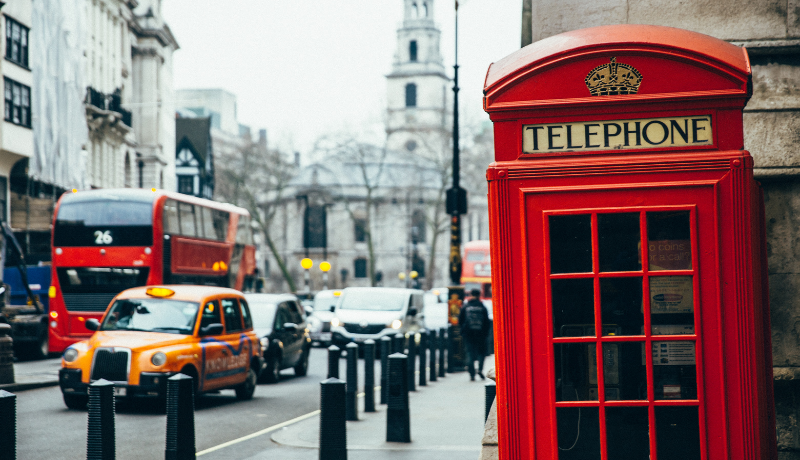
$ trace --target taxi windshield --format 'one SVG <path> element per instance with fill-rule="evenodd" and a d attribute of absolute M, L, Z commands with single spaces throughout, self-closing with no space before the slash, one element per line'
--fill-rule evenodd
<path fill-rule="evenodd" d="M 194 325 L 199 308 L 199 304 L 194 302 L 164 299 L 127 299 L 117 300 L 112 306 L 99 330 L 108 331 L 118 330 L 156 332 L 189 335 L 193 333 Z"/>

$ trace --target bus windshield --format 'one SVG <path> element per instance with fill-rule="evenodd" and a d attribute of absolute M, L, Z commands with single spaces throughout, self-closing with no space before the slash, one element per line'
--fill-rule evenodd
<path fill-rule="evenodd" d="M 190 335 L 193 331 L 197 313 L 199 309 L 199 304 L 195 302 L 161 299 L 123 299 L 117 301 L 113 304 L 100 329 L 106 331 L 118 330 L 156 332 Z"/>
<path fill-rule="evenodd" d="M 62 202 L 55 221 L 54 232 L 54 245 L 59 246 L 148 246 L 152 244 L 152 203 L 139 201 L 105 200 Z"/>

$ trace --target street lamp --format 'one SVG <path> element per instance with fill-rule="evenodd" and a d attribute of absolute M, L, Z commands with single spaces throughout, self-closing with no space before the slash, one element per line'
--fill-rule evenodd
<path fill-rule="evenodd" d="M 409 287 L 416 288 L 417 286 L 417 282 L 418 272 L 414 270 L 412 270 L 409 274 L 409 275 L 411 279 L 411 283 L 410 281 L 411 286 Z"/>
<path fill-rule="evenodd" d="M 303 258 L 300 263 L 301 263 L 301 267 L 305 270 L 304 275 L 304 279 L 305 285 L 304 292 L 309 295 L 310 292 L 310 287 L 309 283 L 310 279 L 309 270 L 313 265 L 313 261 L 309 258 Z"/>
<path fill-rule="evenodd" d="M 320 269 L 323 273 L 323 289 L 326 290 L 328 289 L 328 272 L 331 268 L 331 264 L 326 261 L 324 261 L 320 263 Z"/>
<path fill-rule="evenodd" d="M 406 276 L 405 272 L 400 272 L 398 275 L 399 280 L 407 287 L 408 287 L 406 281 L 405 283 L 406 277 Z"/>
<path fill-rule="evenodd" d="M 455 49 L 454 82 L 453 91 L 454 95 L 453 118 L 453 177 L 452 188 L 447 190 L 446 199 L 446 211 L 451 217 L 451 229 L 450 252 L 449 258 L 450 262 L 450 277 L 452 285 L 459 285 L 461 281 L 462 262 L 460 253 L 461 239 L 461 215 L 467 214 L 467 198 L 466 190 L 460 187 L 459 181 L 460 177 L 460 161 L 458 105 L 458 95 L 459 91 L 458 80 L 458 1 L 455 0 Z"/>

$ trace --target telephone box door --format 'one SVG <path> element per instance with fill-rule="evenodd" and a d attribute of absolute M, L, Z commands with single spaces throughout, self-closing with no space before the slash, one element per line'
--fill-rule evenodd
<path fill-rule="evenodd" d="M 714 188 L 711 184 L 679 187 L 650 182 L 646 187 L 627 184 L 595 191 L 566 188 L 559 192 L 522 188 L 526 212 L 527 244 L 531 265 L 542 265 L 544 276 L 530 278 L 532 304 L 544 305 L 545 315 L 532 319 L 533 349 L 548 350 L 547 354 L 534 354 L 533 369 L 546 370 L 534 374 L 535 414 L 550 417 L 552 430 L 535 432 L 537 458 L 582 459 L 650 458 L 660 460 L 726 458 L 723 432 L 724 414 L 706 408 L 723 406 L 719 369 L 703 367 L 703 361 L 719 362 L 720 353 L 716 253 Z"/>

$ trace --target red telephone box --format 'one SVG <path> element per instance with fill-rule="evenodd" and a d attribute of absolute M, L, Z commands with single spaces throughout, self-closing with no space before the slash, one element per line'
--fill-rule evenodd
<path fill-rule="evenodd" d="M 746 50 L 711 37 L 674 28 L 619 24 L 570 32 L 536 42 L 491 65 L 486 76 L 484 105 L 494 124 L 496 161 L 488 169 L 498 383 L 497 392 L 500 458 L 505 459 L 590 459 L 715 460 L 776 458 L 776 447 L 762 195 L 752 171 L 753 159 L 743 148 L 742 111 L 751 93 L 750 66 Z"/>

